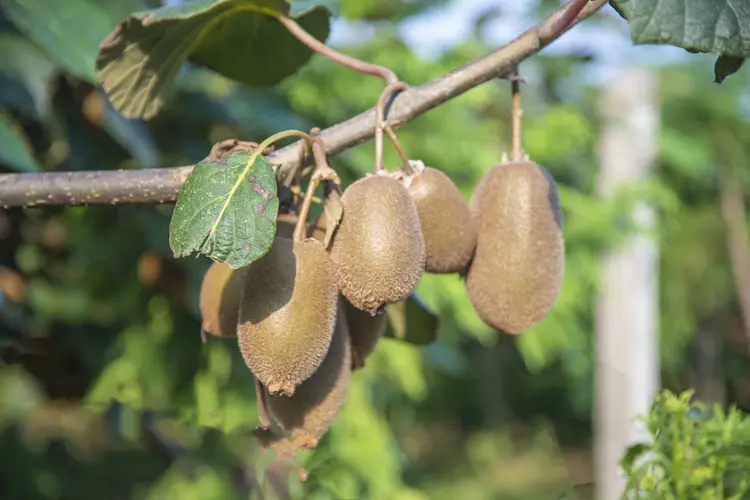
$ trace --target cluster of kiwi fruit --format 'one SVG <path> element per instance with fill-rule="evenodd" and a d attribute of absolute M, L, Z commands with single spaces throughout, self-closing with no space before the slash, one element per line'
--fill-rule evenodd
<path fill-rule="evenodd" d="M 313 448 L 328 430 L 346 398 L 351 372 L 362 367 L 386 328 L 388 305 L 404 301 L 413 293 L 424 272 L 462 275 L 471 302 L 484 323 L 502 332 L 516 336 L 540 321 L 555 303 L 562 284 L 565 255 L 559 199 L 555 182 L 546 169 L 527 159 L 502 162 L 484 174 L 469 203 L 447 175 L 418 161 L 405 161 L 404 167 L 391 173 L 383 167 L 354 182 L 340 196 L 338 186 L 328 181 L 325 192 L 335 194 L 340 217 L 332 217 L 326 209 L 313 223 L 306 222 L 307 209 L 278 213 L 275 239 L 268 253 L 248 266 L 235 270 L 214 261 L 204 277 L 200 298 L 203 332 L 218 337 L 236 337 L 244 362 L 261 385 L 260 400 L 282 432 L 275 447 L 280 454 L 294 454 L 298 448 Z"/>

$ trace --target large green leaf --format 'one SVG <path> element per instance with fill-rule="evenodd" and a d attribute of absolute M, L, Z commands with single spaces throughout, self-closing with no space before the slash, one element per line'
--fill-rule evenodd
<path fill-rule="evenodd" d="M 329 9 L 304 2 L 295 2 L 293 9 L 283 0 L 192 0 L 179 5 L 139 12 L 129 16 L 101 43 L 96 65 L 99 79 L 115 108 L 127 117 L 150 118 L 156 115 L 168 96 L 179 69 L 186 60 L 205 66 L 231 79 L 256 87 L 273 85 L 292 74 L 309 60 L 312 52 L 289 33 L 273 16 L 281 13 L 296 16 L 300 25 L 318 40 L 325 41 L 329 32 Z"/>
<path fill-rule="evenodd" d="M 747 0 L 612 0 L 612 5 L 630 24 L 632 42 L 636 44 L 663 44 L 681 47 L 691 52 L 703 52 L 740 59 L 750 55 L 750 5 Z M 736 64 L 725 65 L 723 60 L 717 67 L 716 80 L 719 82 L 739 68 Z"/>
<path fill-rule="evenodd" d="M 15 170 L 25 172 L 37 172 L 43 170 L 32 156 L 28 144 L 16 125 L 12 122 L 10 117 L 4 113 L 0 113 L 0 165 L 6 165 Z"/>
<path fill-rule="evenodd" d="M 96 57 L 98 44 L 111 30 L 114 24 L 103 9 L 95 2 L 88 0 L 0 0 L 0 7 L 17 28 L 47 53 L 52 59 L 77 76 L 93 83 L 96 78 L 94 63 Z"/>
<path fill-rule="evenodd" d="M 277 185 L 274 171 L 267 159 L 261 155 L 254 156 L 250 153 L 241 153 L 214 160 L 203 160 L 197 164 L 180 191 L 170 225 L 170 245 L 175 257 L 183 257 L 199 251 L 217 262 L 225 262 L 234 269 L 246 266 L 264 255 L 269 250 L 274 239 L 278 206 Z"/>

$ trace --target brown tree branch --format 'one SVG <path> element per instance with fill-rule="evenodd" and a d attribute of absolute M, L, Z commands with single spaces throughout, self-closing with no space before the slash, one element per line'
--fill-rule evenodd
<path fill-rule="evenodd" d="M 53 172 L 38 174 L 0 174 L 0 207 L 52 205 L 153 204 L 174 202 L 178 192 L 193 167 L 184 167 L 135 170 L 69 172 Z M 435 107 L 491 79 L 507 75 L 523 60 L 535 54 L 579 22 L 599 10 L 608 0 L 572 0 L 539 24 L 531 28 L 509 43 L 434 80 L 417 87 L 412 87 L 398 94 L 389 110 L 389 124 L 395 129 Z M 325 143 L 328 155 L 335 155 L 372 137 L 374 133 L 375 110 L 371 109 L 345 121 L 324 130 L 318 135 Z M 277 166 L 277 178 L 284 179 L 289 171 L 298 168 L 303 160 L 304 142 L 298 141 L 269 155 L 270 162 Z"/>

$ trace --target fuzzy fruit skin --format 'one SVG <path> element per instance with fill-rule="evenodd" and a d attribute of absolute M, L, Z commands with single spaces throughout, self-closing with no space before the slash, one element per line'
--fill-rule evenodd
<path fill-rule="evenodd" d="M 364 367 L 366 358 L 371 354 L 384 331 L 388 320 L 387 313 L 381 313 L 374 316 L 355 307 L 341 295 L 341 303 L 340 307 L 344 309 L 351 341 L 352 359 L 352 370 L 356 370 Z"/>
<path fill-rule="evenodd" d="M 416 207 L 403 184 L 387 175 L 370 175 L 351 184 L 342 194 L 343 217 L 334 237 L 330 251 L 336 274 L 337 282 L 342 294 L 357 308 L 372 313 L 389 304 L 405 300 L 412 292 L 418 283 L 424 270 L 426 252 Z"/>
<path fill-rule="evenodd" d="M 294 395 L 290 397 L 278 396 L 269 396 L 268 405 L 276 421 L 285 432 L 294 445 L 301 448 L 314 448 L 322 436 L 327 432 L 342 406 L 347 393 L 351 370 L 351 353 L 350 338 L 344 313 L 339 309 L 335 330 L 327 356 L 316 372 L 298 387 Z"/>
<path fill-rule="evenodd" d="M 202 330 L 211 335 L 222 338 L 231 338 L 236 337 L 240 296 L 243 287 L 246 268 L 234 270 L 224 263 L 213 262 L 209 267 L 203 279 L 199 297 L 199 305 L 202 321 Z M 276 237 L 291 238 L 297 218 L 296 214 L 279 214 L 277 220 Z"/>
<path fill-rule="evenodd" d="M 337 309 L 337 289 L 331 273 L 327 253 L 320 242 L 310 239 L 298 242 L 278 237 L 269 252 L 262 258 L 248 266 L 240 303 L 238 323 L 238 343 L 246 365 L 271 394 L 293 395 L 298 385 L 311 376 L 324 360 L 332 339 Z"/>
<path fill-rule="evenodd" d="M 456 273 L 465 270 L 471 259 L 476 246 L 477 236 L 469 206 L 463 196 L 450 178 L 442 171 L 429 167 L 412 175 L 408 191 L 415 203 L 418 213 L 426 249 L 426 262 L 425 271 L 433 273 Z"/>
<path fill-rule="evenodd" d="M 223 338 L 235 337 L 237 328 L 237 318 L 241 292 L 244 285 L 244 274 L 245 268 L 234 270 L 224 263 L 213 262 L 209 267 L 204 277 L 200 291 L 199 304 L 202 321 L 201 327 L 202 331 L 216 337 Z"/>
<path fill-rule="evenodd" d="M 487 172 L 476 188 L 471 203 L 471 209 L 478 232 L 477 248 L 466 279 L 468 295 L 477 313 L 489 326 L 509 334 L 520 334 L 541 320 L 556 302 L 562 285 L 565 263 L 565 247 L 562 229 L 562 217 L 556 183 L 542 167 L 530 161 L 519 161 L 499 165 Z"/>

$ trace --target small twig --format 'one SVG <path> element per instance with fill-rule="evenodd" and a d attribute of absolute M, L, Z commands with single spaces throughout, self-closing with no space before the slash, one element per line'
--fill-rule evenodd
<path fill-rule="evenodd" d="M 310 179 L 305 197 L 299 213 L 299 219 L 295 228 L 294 235 L 294 241 L 301 241 L 305 239 L 307 232 L 307 219 L 315 190 L 321 181 L 325 180 L 332 181 L 337 184 L 341 182 L 338 175 L 328 164 L 326 157 L 326 151 L 324 142 L 319 137 L 314 137 L 312 147 L 313 154 L 316 164 L 316 168 Z"/>
<path fill-rule="evenodd" d="M 265 395 L 265 390 L 261 382 L 256 377 L 255 382 L 255 386 L 256 398 L 258 409 L 259 426 L 257 428 L 261 430 L 268 430 L 271 426 L 271 421 L 266 398 Z"/>
<path fill-rule="evenodd" d="M 42 205 L 72 206 L 79 205 L 161 204 L 175 202 L 178 192 L 192 170 L 192 165 L 169 168 L 59 172 L 51 172 L 32 174 L 0 174 L 0 207 L 28 207 Z M 566 29 L 597 12 L 608 0 L 593 0 L 586 2 L 573 0 L 537 25 L 530 28 L 510 42 L 431 81 L 400 93 L 394 100 L 389 113 L 389 121 L 394 130 L 430 110 L 492 79 L 505 75 L 525 59 L 535 54 L 555 40 L 553 26 L 559 24 L 563 14 L 571 15 L 574 6 L 584 6 Z M 328 156 L 335 155 L 372 137 L 376 131 L 373 125 L 375 110 L 371 109 L 320 132 L 320 138 L 325 141 Z M 269 161 L 277 166 L 277 178 L 283 180 L 289 171 L 298 168 L 306 144 L 300 140 L 269 155 Z M 306 175 L 306 169 L 302 169 L 302 175 Z"/>
<path fill-rule="evenodd" d="M 267 150 L 275 142 L 291 137 L 298 137 L 304 140 L 309 150 L 312 146 L 312 138 L 309 134 L 296 130 L 286 130 L 272 135 L 259 144 L 257 148 L 252 152 L 248 160 L 247 164 L 251 166 L 253 165 L 258 156 L 263 155 L 263 151 Z"/>
<path fill-rule="evenodd" d="M 375 126 L 374 130 L 375 144 L 375 173 L 384 169 L 382 158 L 383 156 L 383 123 L 385 120 L 385 111 L 386 101 L 395 93 L 399 91 L 404 90 L 409 87 L 403 82 L 397 81 L 388 84 L 381 93 L 376 104 L 375 113 Z"/>
<path fill-rule="evenodd" d="M 512 104 L 511 145 L 511 161 L 520 161 L 523 159 L 522 138 L 522 122 L 523 110 L 521 102 L 520 90 L 520 86 L 522 79 L 518 74 L 517 70 L 509 77 L 512 87 Z"/>
<path fill-rule="evenodd" d="M 400 142 L 397 137 L 395 132 L 387 121 L 384 121 L 382 125 L 383 129 L 388 135 L 392 142 L 394 147 L 397 151 L 402 161 L 402 167 L 404 171 L 407 175 L 411 175 L 414 173 L 410 163 L 409 158 Z"/>
<path fill-rule="evenodd" d="M 571 26 L 577 17 L 591 0 L 571 0 L 563 9 L 556 14 L 556 18 L 552 22 L 545 25 L 540 29 L 539 34 L 542 43 L 546 43 L 559 37 Z"/>
<path fill-rule="evenodd" d="M 398 81 L 396 74 L 388 68 L 365 62 L 341 53 L 319 41 L 302 28 L 299 24 L 287 16 L 280 15 L 276 18 L 285 26 L 285 28 L 301 42 L 315 52 L 341 65 L 361 73 L 379 77 L 389 84 Z"/>

